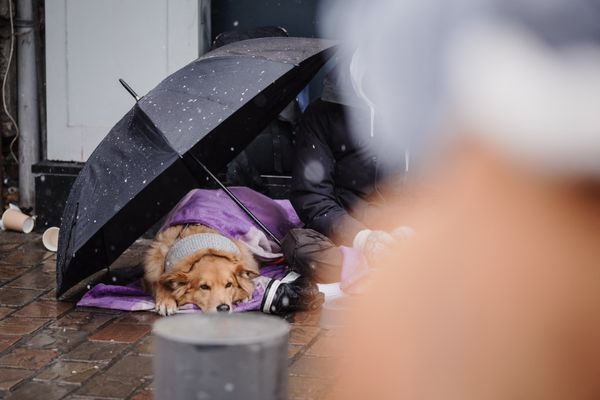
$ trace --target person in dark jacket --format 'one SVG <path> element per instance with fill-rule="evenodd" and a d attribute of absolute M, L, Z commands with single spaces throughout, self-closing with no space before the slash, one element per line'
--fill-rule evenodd
<path fill-rule="evenodd" d="M 338 245 L 352 246 L 364 252 L 368 256 L 372 256 L 394 239 L 385 231 L 371 229 L 365 222 L 372 219 L 368 215 L 377 213 L 379 203 L 384 201 L 379 185 L 397 175 L 406 165 L 405 153 L 400 154 L 402 167 L 382 168 L 375 154 L 373 146 L 374 135 L 369 134 L 371 123 L 369 109 L 357 99 L 348 81 L 348 75 L 337 71 L 325 78 L 323 95 L 309 106 L 302 117 L 296 133 L 296 150 L 292 176 L 291 201 L 299 216 L 305 225 L 305 229 L 292 230 L 283 241 L 284 252 L 291 268 L 319 283 L 339 282 L 342 255 Z M 357 130 L 365 134 L 353 135 L 349 127 L 348 116 L 351 106 L 355 115 L 352 121 Z"/>
<path fill-rule="evenodd" d="M 261 178 L 262 174 L 274 173 L 278 174 L 289 173 L 289 161 L 283 156 L 293 151 L 291 138 L 293 129 L 300 106 L 299 101 L 294 100 L 233 160 L 228 164 L 225 178 L 228 186 L 247 186 L 260 192 L 271 194 Z M 323 303 L 324 298 L 313 281 L 292 271 L 280 280 L 274 279 L 270 281 L 266 288 L 260 309 L 264 312 L 283 316 L 297 311 L 317 309 Z M 281 27 L 268 26 L 239 31 L 235 30 L 221 33 L 214 40 L 212 50 L 241 40 L 268 37 L 288 37 L 287 29 Z"/>

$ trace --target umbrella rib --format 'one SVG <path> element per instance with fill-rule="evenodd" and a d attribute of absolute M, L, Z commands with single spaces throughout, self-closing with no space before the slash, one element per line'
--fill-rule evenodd
<path fill-rule="evenodd" d="M 174 89 L 156 89 L 152 92 L 155 94 L 163 92 L 167 92 L 181 94 L 191 96 L 198 96 L 193 94 L 186 91 Z M 200 97 L 212 103 L 219 104 L 217 105 L 228 107 L 230 106 L 230 104 L 219 101 L 207 95 L 207 96 Z M 200 98 L 199 95 L 198 98 Z"/>

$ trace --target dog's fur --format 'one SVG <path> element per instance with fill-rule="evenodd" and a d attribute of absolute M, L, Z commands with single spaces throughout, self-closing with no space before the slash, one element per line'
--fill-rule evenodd
<path fill-rule="evenodd" d="M 202 249 L 191 255 L 177 262 L 169 272 L 165 272 L 164 265 L 166 256 L 169 250 L 178 240 L 190 235 L 201 233 L 220 233 L 203 225 L 189 225 L 187 226 L 173 226 L 159 233 L 146 254 L 144 263 L 145 273 L 145 283 L 147 290 L 151 291 L 155 300 L 157 312 L 162 315 L 169 315 L 174 314 L 179 306 L 186 304 L 194 304 L 201 308 L 203 312 L 216 312 L 219 305 L 228 305 L 230 313 L 233 304 L 251 299 L 254 288 L 252 279 L 259 274 L 259 265 L 245 245 L 241 241 L 233 240 L 239 249 L 241 254 L 230 253 L 213 249 Z"/>

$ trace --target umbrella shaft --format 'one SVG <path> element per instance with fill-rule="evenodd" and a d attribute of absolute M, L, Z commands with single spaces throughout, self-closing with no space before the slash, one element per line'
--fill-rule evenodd
<path fill-rule="evenodd" d="M 196 157 L 192 154 L 188 153 L 194 161 L 196 163 L 209 175 L 212 180 L 216 182 L 219 187 L 251 218 L 266 234 L 272 238 L 275 243 L 281 247 L 281 241 L 259 220 L 235 195 Z"/>

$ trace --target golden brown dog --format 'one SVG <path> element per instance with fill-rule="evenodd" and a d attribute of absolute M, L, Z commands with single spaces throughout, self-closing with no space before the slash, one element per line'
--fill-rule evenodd
<path fill-rule="evenodd" d="M 156 304 L 156 311 L 162 315 L 173 315 L 179 306 L 186 304 L 194 304 L 201 308 L 203 312 L 231 312 L 233 304 L 250 299 L 254 289 L 252 279 L 259 274 L 259 265 L 245 245 L 237 240 L 230 240 L 212 229 L 199 225 L 188 225 L 171 227 L 159 233 L 146 254 L 144 265 L 145 269 L 145 282 L 148 289 L 152 291 Z M 210 238 L 216 238 L 231 245 L 231 249 L 223 249 L 204 247 L 185 255 L 169 265 L 170 252 L 179 241 L 192 236 L 201 238 L 203 234 Z"/>

